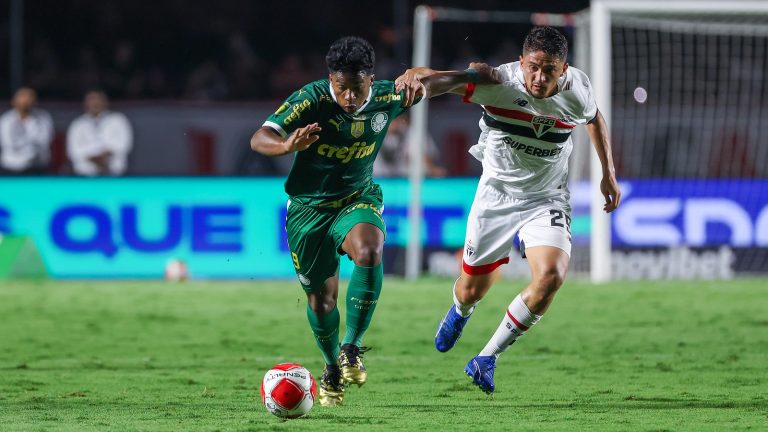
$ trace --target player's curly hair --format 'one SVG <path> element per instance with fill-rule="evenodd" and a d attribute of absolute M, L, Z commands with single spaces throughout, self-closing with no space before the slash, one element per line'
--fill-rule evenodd
<path fill-rule="evenodd" d="M 523 53 L 527 53 L 541 51 L 548 55 L 564 61 L 567 59 L 568 49 L 568 42 L 562 33 L 551 27 L 545 26 L 543 27 L 535 27 L 528 33 L 524 41 L 523 48 Z"/>
<path fill-rule="evenodd" d="M 336 40 L 330 47 L 326 57 L 326 62 L 330 73 L 345 72 L 356 74 L 363 73 L 367 75 L 373 74 L 375 60 L 375 56 L 373 48 L 369 42 L 362 38 L 354 36 L 348 36 Z"/>

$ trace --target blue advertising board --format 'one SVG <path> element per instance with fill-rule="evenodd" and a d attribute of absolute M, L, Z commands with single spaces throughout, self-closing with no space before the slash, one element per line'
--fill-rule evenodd
<path fill-rule="evenodd" d="M 700 247 L 729 246 L 737 248 L 768 248 L 768 180 L 636 180 L 621 182 L 624 198 L 612 221 L 613 243 L 614 247 L 681 246 Z"/>
<path fill-rule="evenodd" d="M 294 276 L 284 230 L 286 203 L 282 179 L 248 178 L 7 178 L 0 178 L 0 231 L 30 236 L 35 242 L 53 277 L 70 278 L 109 277 L 140 278 L 162 276 L 165 264 L 171 257 L 187 262 L 192 278 L 282 278 Z M 768 247 L 768 181 L 637 180 L 622 182 L 624 201 L 613 217 L 612 231 L 614 247 L 701 246 Z M 474 196 L 477 178 L 427 179 L 422 187 L 424 204 L 422 242 L 428 248 L 461 249 L 464 240 L 465 223 Z M 408 236 L 408 182 L 404 179 L 381 179 L 385 200 L 384 217 L 387 227 L 387 247 L 405 246 Z M 572 231 L 574 244 L 586 244 L 589 238 L 589 187 L 585 182 L 572 186 Z M 347 276 L 352 266 L 343 258 L 341 272 Z"/>
<path fill-rule="evenodd" d="M 243 178 L 0 178 L 0 231 L 29 236 L 33 238 L 53 277 L 75 278 L 98 277 L 161 277 L 167 260 L 174 258 L 186 261 L 192 277 L 213 278 L 278 278 L 294 276 L 284 228 L 287 196 L 283 193 L 283 179 Z M 428 245 L 461 247 L 464 239 L 464 227 L 476 184 L 474 179 L 448 179 L 439 181 L 427 181 L 423 188 L 425 206 L 423 240 Z M 385 196 L 384 218 L 387 224 L 387 245 L 405 245 L 408 235 L 407 212 L 408 183 L 403 178 L 381 181 Z M 342 274 L 348 274 L 352 267 L 343 259 Z"/>

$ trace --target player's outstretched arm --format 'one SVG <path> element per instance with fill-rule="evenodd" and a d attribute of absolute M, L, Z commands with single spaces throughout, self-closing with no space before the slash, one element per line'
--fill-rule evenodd
<path fill-rule="evenodd" d="M 612 157 L 612 152 L 608 134 L 607 124 L 599 111 L 598 111 L 595 119 L 586 126 L 591 141 L 597 152 L 602 167 L 603 177 L 601 181 L 600 188 L 601 192 L 605 198 L 604 211 L 608 213 L 612 212 L 619 206 L 621 198 L 621 192 L 615 174 L 615 169 Z"/>
<path fill-rule="evenodd" d="M 250 143 L 252 150 L 268 156 L 279 156 L 307 149 L 309 146 L 319 139 L 317 133 L 321 131 L 321 127 L 315 122 L 304 127 L 297 129 L 285 138 L 283 138 L 271 128 L 267 126 L 262 127 L 253 134 Z"/>
<path fill-rule="evenodd" d="M 395 91 L 397 92 L 404 91 L 404 99 L 402 105 L 405 107 L 409 107 L 414 103 L 416 96 L 426 96 L 426 89 L 421 80 L 424 78 L 439 72 L 426 67 L 409 68 L 400 76 L 395 81 Z"/>
<path fill-rule="evenodd" d="M 471 63 L 469 68 L 463 71 L 437 71 L 423 67 L 408 69 L 399 77 L 395 81 L 397 91 L 405 90 L 405 98 L 404 105 L 409 106 L 420 90 L 429 98 L 450 92 L 463 95 L 465 83 L 486 84 L 496 84 L 500 83 L 493 68 L 483 63 Z"/>

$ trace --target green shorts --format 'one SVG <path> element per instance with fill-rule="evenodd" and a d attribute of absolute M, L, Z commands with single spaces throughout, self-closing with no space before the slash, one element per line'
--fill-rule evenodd
<path fill-rule="evenodd" d="M 358 193 L 336 201 L 330 206 L 307 206 L 290 201 L 287 212 L 286 228 L 291 255 L 297 276 L 303 288 L 307 293 L 322 289 L 325 280 L 336 274 L 339 266 L 339 256 L 346 253 L 340 248 L 349 231 L 358 223 L 368 223 L 376 226 L 385 234 L 385 224 L 382 217 L 383 201 L 380 186 L 373 183 Z"/>

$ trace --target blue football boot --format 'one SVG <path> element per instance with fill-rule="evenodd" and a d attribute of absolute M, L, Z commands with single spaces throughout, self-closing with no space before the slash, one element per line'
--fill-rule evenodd
<path fill-rule="evenodd" d="M 456 308 L 453 304 L 447 313 L 440 323 L 435 338 L 435 345 L 437 350 L 441 352 L 446 352 L 452 348 L 460 337 L 462 333 L 463 328 L 466 324 L 471 316 L 463 317 L 457 312 Z"/>
<path fill-rule="evenodd" d="M 495 388 L 494 375 L 496 356 L 480 356 L 478 355 L 469 361 L 464 369 L 467 375 L 471 377 L 474 384 L 478 386 L 483 391 L 488 394 L 494 393 Z"/>

